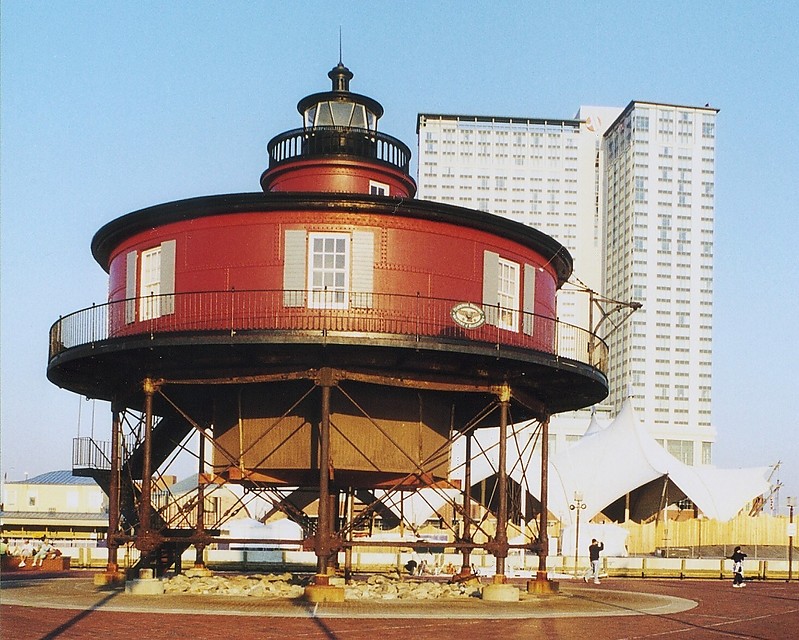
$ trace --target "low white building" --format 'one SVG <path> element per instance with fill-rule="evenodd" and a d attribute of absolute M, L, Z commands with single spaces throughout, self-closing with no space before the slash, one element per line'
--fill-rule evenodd
<path fill-rule="evenodd" d="M 12 538 L 39 537 L 46 535 L 51 538 L 68 539 L 96 539 L 104 537 L 108 527 L 108 498 L 94 479 L 74 476 L 70 470 L 58 470 L 17 481 L 4 481 L 0 511 L 0 526 L 4 536 Z"/>

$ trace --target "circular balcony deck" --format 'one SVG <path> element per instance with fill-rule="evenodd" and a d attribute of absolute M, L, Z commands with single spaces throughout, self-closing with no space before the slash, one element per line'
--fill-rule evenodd
<path fill-rule="evenodd" d="M 144 376 L 196 385 L 255 380 L 291 380 L 322 367 L 336 367 L 354 380 L 455 392 L 487 390 L 506 381 L 554 414 L 599 402 L 607 395 L 606 344 L 583 329 L 540 316 L 513 311 L 516 331 L 487 324 L 464 330 L 453 321 L 450 310 L 461 301 L 376 293 L 351 295 L 341 310 L 323 302 L 318 308 L 307 308 L 309 291 L 222 291 L 189 293 L 114 302 L 77 311 L 58 320 L 51 328 L 48 378 L 57 385 L 87 396 L 111 400 L 124 389 L 137 389 Z"/>

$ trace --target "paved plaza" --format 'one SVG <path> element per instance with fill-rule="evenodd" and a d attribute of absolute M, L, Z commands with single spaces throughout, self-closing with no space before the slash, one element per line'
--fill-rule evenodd
<path fill-rule="evenodd" d="M 119 590 L 97 590 L 89 573 L 75 572 L 75 577 L 28 580 L 5 579 L 0 582 L 1 639 L 8 640 L 94 638 L 179 639 L 250 638 L 370 640 L 459 638 L 498 640 L 521 638 L 588 638 L 592 640 L 632 638 L 749 638 L 766 640 L 799 638 L 799 582 L 750 582 L 745 589 L 733 589 L 729 580 L 607 579 L 600 585 L 563 581 L 558 596 L 524 596 L 519 603 L 485 602 L 477 599 L 422 601 L 368 601 L 313 605 L 300 601 L 280 601 L 238 597 L 185 595 L 143 596 L 127 594 Z"/>

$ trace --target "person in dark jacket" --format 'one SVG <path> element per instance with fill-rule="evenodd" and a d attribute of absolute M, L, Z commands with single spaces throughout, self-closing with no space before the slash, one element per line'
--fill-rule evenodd
<path fill-rule="evenodd" d="M 747 555 L 741 551 L 741 546 L 736 546 L 732 555 L 730 558 L 733 562 L 733 587 L 738 588 L 745 587 L 746 585 L 743 575 L 743 562 Z"/>
<path fill-rule="evenodd" d="M 589 556 L 591 567 L 588 573 L 584 577 L 584 581 L 587 582 L 589 577 L 593 577 L 594 584 L 600 584 L 599 575 L 599 558 L 600 552 L 604 549 L 604 545 L 602 542 L 598 542 L 596 539 L 592 539 L 591 545 L 589 547 Z"/>

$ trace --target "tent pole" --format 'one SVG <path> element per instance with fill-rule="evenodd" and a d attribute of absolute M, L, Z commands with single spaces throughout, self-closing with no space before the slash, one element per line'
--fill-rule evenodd
<path fill-rule="evenodd" d="M 625 504 L 624 523 L 629 522 L 630 518 L 630 500 L 631 502 L 630 492 L 627 492 L 625 496 Z"/>

